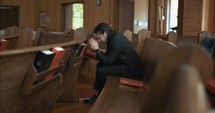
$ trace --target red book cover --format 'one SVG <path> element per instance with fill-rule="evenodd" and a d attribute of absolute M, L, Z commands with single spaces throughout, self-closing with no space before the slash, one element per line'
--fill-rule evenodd
<path fill-rule="evenodd" d="M 59 65 L 62 60 L 62 59 L 65 54 L 66 50 L 60 47 L 54 47 L 52 50 L 53 53 L 54 51 L 55 55 L 49 68 L 50 69 L 51 69 Z M 52 78 L 53 74 L 51 74 L 47 76 L 46 75 L 45 80 Z"/>
<path fill-rule="evenodd" d="M 215 95 L 215 76 L 211 76 L 213 77 L 210 77 L 207 83 L 206 89 L 209 91 L 207 92 L 209 92 L 214 95 Z"/>
<path fill-rule="evenodd" d="M 87 50 L 85 53 L 85 55 L 91 58 L 96 59 L 96 53 L 95 52 L 91 50 Z"/>
<path fill-rule="evenodd" d="M 144 84 L 144 82 L 143 81 L 131 79 L 123 77 L 120 77 L 119 82 L 121 84 L 128 85 L 128 86 L 141 87 L 139 88 L 145 87 Z"/>
<path fill-rule="evenodd" d="M 6 49 L 8 45 L 9 41 L 4 39 L 0 38 L 0 50 Z"/>

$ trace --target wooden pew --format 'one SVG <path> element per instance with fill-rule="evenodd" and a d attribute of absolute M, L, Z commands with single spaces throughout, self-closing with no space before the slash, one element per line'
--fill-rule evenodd
<path fill-rule="evenodd" d="M 119 84 L 119 77 L 111 76 L 111 75 L 107 77 L 107 78 L 105 86 L 103 90 L 91 109 L 89 113 L 138 113 L 141 111 L 141 107 L 144 100 L 143 96 L 145 91 L 144 88 L 137 88 L 123 85 Z M 157 63 L 163 59 L 168 53 L 176 47 L 176 46 L 166 42 L 162 40 L 160 40 L 153 38 L 145 38 L 145 40 L 143 46 L 141 54 L 140 52 L 141 58 L 141 59 L 145 65 L 144 68 L 144 73 L 143 75 L 145 76 L 144 81 L 149 82 L 150 79 L 154 73 Z"/>
<path fill-rule="evenodd" d="M 124 36 L 131 42 L 132 42 L 132 35 L 133 35 L 132 31 L 128 30 L 125 30 L 123 33 Z"/>
<path fill-rule="evenodd" d="M 13 49 L 17 46 L 17 42 L 20 35 L 20 29 L 16 26 L 11 26 L 13 27 L 8 27 L 6 28 L 6 32 L 4 37 L 1 38 L 8 40 L 9 40 L 9 45 L 8 43 L 7 49 Z"/>
<path fill-rule="evenodd" d="M 142 49 L 144 44 L 145 38 L 150 37 L 151 37 L 150 34 L 151 36 L 151 32 L 147 30 L 143 29 L 139 31 L 138 32 L 138 41 L 137 45 L 135 49 L 139 56 L 141 56 Z"/>
<path fill-rule="evenodd" d="M 22 29 L 21 30 L 21 34 L 19 40 L 20 38 L 18 45 L 17 43 L 17 48 L 21 48 L 30 47 L 33 45 L 33 40 L 34 38 L 33 33 L 33 29 L 29 28 L 31 27 L 26 27 Z"/>
<path fill-rule="evenodd" d="M 74 34 L 74 30 L 72 29 L 67 29 L 67 27 L 64 31 L 64 34 Z"/>
<path fill-rule="evenodd" d="M 79 39 L 79 40 L 56 44 L 41 46 L 32 47 L 19 49 L 15 49 L 6 51 L 2 51 L 0 54 L 0 65 L 1 63 L 0 74 L 1 78 L 0 80 L 1 92 L 0 90 L 1 95 L 0 99 L 1 105 L 1 112 L 6 113 L 11 112 L 16 113 L 20 113 L 19 110 L 23 112 L 24 112 L 25 109 L 31 110 L 34 109 L 29 107 L 32 107 L 27 105 L 35 105 L 35 107 L 33 107 L 41 110 L 44 109 L 44 111 L 39 111 L 42 113 L 48 113 L 52 111 L 53 106 L 56 99 L 56 95 L 60 92 L 59 88 L 60 80 L 60 76 L 52 79 L 49 81 L 43 83 L 47 85 L 39 84 L 37 85 L 39 86 L 33 86 L 30 94 L 23 96 L 22 90 L 25 85 L 23 85 L 25 82 L 27 75 L 26 74 L 31 62 L 33 62 L 38 51 L 50 49 L 54 47 L 64 47 L 64 48 L 72 46 L 80 42 L 84 41 L 84 39 Z M 41 91 L 45 93 L 46 99 L 42 98 L 43 93 L 41 95 L 36 93 L 41 93 Z M 37 98 L 36 99 L 37 95 L 43 99 L 45 99 L 43 101 Z M 44 102 L 44 104 L 38 105 L 39 101 Z M 51 91 L 49 91 L 44 92 L 44 90 L 48 90 L 47 89 L 47 88 Z M 55 87 L 52 92 L 51 87 Z M 36 101 L 36 104 L 33 103 Z M 66 65 L 68 64 L 63 64 Z M 36 113 L 36 109 L 35 112 Z"/>
<path fill-rule="evenodd" d="M 154 78 L 153 78 L 149 89 L 144 96 L 144 100 L 142 108 L 141 113 L 145 112 L 148 113 L 203 113 L 208 113 L 210 109 L 209 108 L 207 97 L 205 94 L 204 88 L 206 84 L 209 77 L 212 73 L 214 68 L 212 60 L 207 53 L 203 49 L 196 45 L 197 46 L 185 46 L 179 47 L 172 51 L 167 55 L 165 59 L 160 62 L 157 67 Z"/>
<path fill-rule="evenodd" d="M 83 52 L 82 53 L 77 59 L 75 55 L 74 56 L 74 52 L 72 52 L 75 47 L 74 45 L 72 48 L 67 48 L 67 51 L 65 57 L 63 58 L 63 62 L 68 65 L 64 65 L 63 70 L 61 71 L 63 74 L 63 78 L 60 96 L 57 101 L 58 102 L 64 103 L 73 102 L 78 102 L 78 99 L 76 93 L 76 87 L 77 79 L 83 57 Z M 41 32 L 41 34 L 38 33 L 38 34 L 35 40 L 36 40 L 34 43 L 35 46 L 37 42 L 37 45 L 47 45 L 52 44 L 69 41 L 70 40 L 80 40 L 80 38 L 82 38 L 87 39 L 88 33 L 88 31 L 87 30 L 83 28 L 79 28 L 74 31 L 74 34 L 59 34 L 53 34 L 45 32 Z M 87 40 L 83 40 L 83 42 L 86 41 Z M 73 35 L 74 35 L 74 39 L 73 36 Z M 82 42 L 78 42 L 81 43 L 82 43 Z M 82 50 L 84 51 L 85 49 Z M 78 58 L 78 62 L 77 60 Z"/>
<path fill-rule="evenodd" d="M 33 35 L 35 35 L 32 43 L 32 46 L 37 46 L 38 44 L 38 42 L 40 38 L 40 36 L 43 31 L 43 29 L 41 28 L 37 28 L 36 31 L 37 32 Z"/>
<path fill-rule="evenodd" d="M 176 33 L 172 31 L 171 31 L 166 34 L 168 35 L 158 35 L 154 37 L 160 39 L 167 41 L 168 41 L 174 44 L 177 44 L 177 39 L 178 41 L 177 37 L 178 37 Z"/>
<path fill-rule="evenodd" d="M 176 45 L 177 45 L 177 39 L 178 41 L 177 37 L 177 34 L 175 32 L 171 31 L 167 34 L 167 41 L 171 42 Z"/>
<path fill-rule="evenodd" d="M 79 69 L 80 71 L 80 66 L 81 66 L 84 54 L 84 52 L 79 56 L 75 56 L 74 51 L 73 49 L 77 46 L 76 45 L 72 45 L 74 46 L 67 48 L 66 47 L 67 51 L 63 59 L 63 63 L 67 65 L 62 66 L 64 67 L 63 68 L 61 72 L 63 76 L 62 85 L 60 93 L 60 97 L 58 98 L 57 102 L 64 103 L 78 102 L 78 97 L 76 93 L 76 86 L 78 75 Z M 40 37 L 39 37 L 34 40 L 39 40 L 37 41 L 35 41 L 34 46 L 37 42 L 37 45 L 47 45 L 65 42 L 72 41 L 72 40 L 76 41 L 80 44 L 84 42 L 86 42 L 88 35 L 88 30 L 87 30 L 83 28 L 79 28 L 74 31 L 74 34 L 54 34 L 45 32 L 41 32 Z M 85 47 L 84 49 L 82 51 L 85 51 Z M 82 39 L 82 41 L 79 40 Z"/>
<path fill-rule="evenodd" d="M 87 41 L 87 39 L 89 34 L 89 31 L 87 29 L 80 27 L 82 28 L 79 28 L 75 30 L 74 31 L 74 39 L 72 40 L 79 40 L 80 37 L 85 37 Z"/>
<path fill-rule="evenodd" d="M 206 31 L 203 31 L 199 33 L 198 38 L 198 43 L 201 44 L 201 43 L 204 39 L 205 38 L 213 38 L 211 33 Z"/>

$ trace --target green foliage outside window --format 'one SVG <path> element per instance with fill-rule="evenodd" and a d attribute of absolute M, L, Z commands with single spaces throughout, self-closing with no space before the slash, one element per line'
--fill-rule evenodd
<path fill-rule="evenodd" d="M 83 4 L 81 3 L 77 3 L 73 4 L 73 5 L 72 9 L 73 7 L 72 12 L 73 10 L 72 25 L 73 25 L 72 28 L 75 29 L 82 27 L 83 27 L 83 10 L 84 12 L 83 8 Z"/>

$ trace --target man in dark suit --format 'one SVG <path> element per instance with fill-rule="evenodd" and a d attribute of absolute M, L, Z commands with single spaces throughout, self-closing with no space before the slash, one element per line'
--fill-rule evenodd
<path fill-rule="evenodd" d="M 95 102 L 95 101 L 102 90 L 104 86 L 106 79 L 108 75 L 116 76 L 120 76 L 127 77 L 135 79 L 141 79 L 142 77 L 142 71 L 141 73 L 142 67 L 142 63 L 138 55 L 133 47 L 127 38 L 120 33 L 113 31 L 111 27 L 108 24 L 104 23 L 99 23 L 94 29 L 94 38 L 89 39 L 89 44 L 92 49 L 96 52 L 96 57 L 99 62 L 97 65 L 96 75 L 96 79 L 94 84 L 94 88 L 98 93 L 94 95 L 89 99 L 84 100 L 84 103 L 88 103 L 87 104 Z M 99 49 L 99 45 L 100 41 L 107 44 L 107 49 L 105 53 L 101 52 Z"/>

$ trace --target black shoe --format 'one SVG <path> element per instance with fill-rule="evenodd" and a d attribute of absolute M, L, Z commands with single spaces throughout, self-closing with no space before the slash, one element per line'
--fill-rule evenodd
<path fill-rule="evenodd" d="M 93 95 L 90 99 L 85 99 L 83 100 L 85 104 L 91 104 L 95 102 L 98 96 L 97 95 Z"/>

